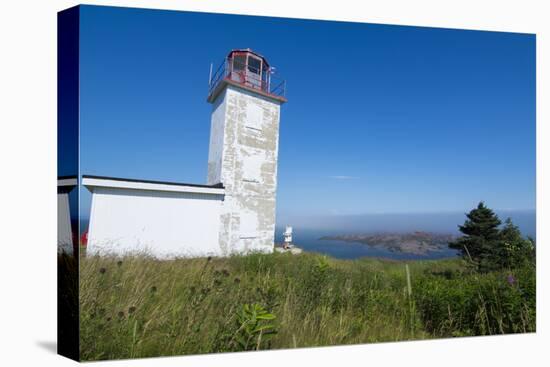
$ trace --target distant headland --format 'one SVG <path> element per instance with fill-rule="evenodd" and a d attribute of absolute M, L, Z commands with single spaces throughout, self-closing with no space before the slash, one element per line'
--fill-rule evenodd
<path fill-rule="evenodd" d="M 356 242 L 375 247 L 382 247 L 390 251 L 419 255 L 425 255 L 431 252 L 443 251 L 448 248 L 448 243 L 455 239 L 455 235 L 418 231 L 406 233 L 389 233 L 351 234 L 324 236 L 318 240 L 333 240 L 349 242 Z"/>

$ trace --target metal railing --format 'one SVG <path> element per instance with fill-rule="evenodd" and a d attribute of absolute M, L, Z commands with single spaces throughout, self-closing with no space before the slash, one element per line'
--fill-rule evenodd
<path fill-rule="evenodd" d="M 272 68 L 265 68 L 261 70 L 253 67 L 249 64 L 237 62 L 234 58 L 226 58 L 218 67 L 215 72 L 211 73 L 209 84 L 209 96 L 213 93 L 222 80 L 229 80 L 248 87 L 259 90 L 270 95 L 281 97 L 285 97 L 286 89 L 286 80 L 275 76 Z"/>

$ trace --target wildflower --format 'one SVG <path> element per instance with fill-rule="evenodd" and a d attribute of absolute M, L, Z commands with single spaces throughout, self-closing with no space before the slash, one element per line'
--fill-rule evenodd
<path fill-rule="evenodd" d="M 240 279 L 239 278 L 235 278 L 234 281 L 234 283 L 238 284 L 239 282 L 240 284 Z"/>
<path fill-rule="evenodd" d="M 212 256 L 208 256 L 207 258 L 207 262 L 210 262 L 212 260 Z"/>
<path fill-rule="evenodd" d="M 196 288 L 193 286 L 191 286 L 190 289 L 190 293 L 193 294 L 196 292 Z"/>
<path fill-rule="evenodd" d="M 122 265 L 122 261 L 120 260 L 118 261 L 117 262 L 117 266 L 119 266 L 119 267 Z"/>
<path fill-rule="evenodd" d="M 111 320 L 111 317 L 107 317 L 106 320 L 108 322 L 112 321 Z"/>
<path fill-rule="evenodd" d="M 103 274 L 106 272 L 106 268 L 103 267 L 99 269 L 99 271 L 102 275 Z"/>
<path fill-rule="evenodd" d="M 222 282 L 218 279 L 217 278 L 214 282 L 215 285 L 217 286 L 221 285 Z"/>
<path fill-rule="evenodd" d="M 132 314 L 136 311 L 136 307 L 132 306 L 128 309 L 128 313 L 131 314 Z"/>
<path fill-rule="evenodd" d="M 516 281 L 515 277 L 511 274 L 507 276 L 507 281 L 510 286 L 513 286 L 516 282 Z"/>
<path fill-rule="evenodd" d="M 117 314 L 119 318 L 123 318 L 124 316 L 124 312 L 123 311 L 119 311 L 118 314 Z"/>
<path fill-rule="evenodd" d="M 154 293 L 157 291 L 157 287 L 156 286 L 152 286 L 150 289 L 151 292 Z"/>
<path fill-rule="evenodd" d="M 203 288 L 201 291 L 204 295 L 208 294 L 210 292 L 210 288 L 206 287 L 207 288 Z"/>
<path fill-rule="evenodd" d="M 228 277 L 230 274 L 228 270 L 227 269 L 223 269 L 222 272 L 222 274 L 226 277 Z"/>

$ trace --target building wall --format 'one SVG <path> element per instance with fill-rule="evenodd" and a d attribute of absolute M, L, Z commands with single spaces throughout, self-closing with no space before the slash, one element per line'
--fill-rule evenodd
<path fill-rule="evenodd" d="M 57 228 L 58 248 L 58 253 L 64 252 L 67 254 L 73 254 L 73 244 L 71 224 L 70 214 L 69 197 L 69 192 L 58 192 L 57 197 L 57 204 L 58 224 Z"/>
<path fill-rule="evenodd" d="M 275 215 L 280 104 L 276 101 L 234 86 L 228 85 L 213 103 L 212 124 L 212 132 L 209 161 L 208 183 L 217 183 L 219 179 L 224 184 L 226 194 L 222 210 L 220 228 L 220 246 L 225 254 L 256 251 L 272 253 L 274 245 Z"/>
<path fill-rule="evenodd" d="M 215 101 L 213 105 L 213 110 L 211 119 L 210 140 L 209 147 L 208 166 L 207 185 L 213 185 L 221 182 L 221 169 L 224 138 L 224 133 L 226 105 L 224 96 L 220 96 Z"/>
<path fill-rule="evenodd" d="M 218 239 L 219 223 L 224 194 L 213 194 L 141 190 L 122 188 L 94 187 L 89 228 L 88 254 L 113 254 L 120 255 L 132 253 L 148 253 L 160 258 L 179 256 L 191 257 L 198 256 L 223 256 Z"/>

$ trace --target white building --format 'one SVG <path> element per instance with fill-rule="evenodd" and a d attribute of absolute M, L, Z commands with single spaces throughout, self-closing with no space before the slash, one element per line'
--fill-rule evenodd
<path fill-rule="evenodd" d="M 292 237 L 293 229 L 292 227 L 287 225 L 284 233 L 283 234 L 283 240 L 285 245 L 287 246 L 292 244 Z"/>
<path fill-rule="evenodd" d="M 69 199 L 69 194 L 78 184 L 76 176 L 66 176 L 64 177 L 58 177 L 57 190 L 57 214 L 58 218 L 57 223 L 58 223 L 57 232 L 58 243 L 57 245 L 59 254 L 64 253 L 71 255 L 73 254 L 73 232 L 71 222 L 71 217 Z"/>
<path fill-rule="evenodd" d="M 83 184 L 93 193 L 88 236 L 88 253 L 102 253 L 121 254 L 145 251 L 158 257 L 189 256 L 225 256 L 235 253 L 272 252 L 274 247 L 275 214 L 280 107 L 284 102 L 284 81 L 275 84 L 270 66 L 264 57 L 248 49 L 231 51 L 218 70 L 211 76 L 208 100 L 213 106 L 212 112 L 207 184 L 201 185 L 92 176 L 83 176 Z"/>

